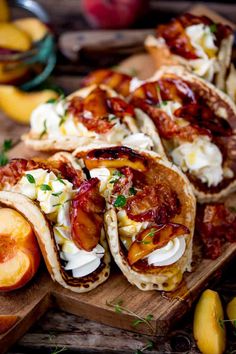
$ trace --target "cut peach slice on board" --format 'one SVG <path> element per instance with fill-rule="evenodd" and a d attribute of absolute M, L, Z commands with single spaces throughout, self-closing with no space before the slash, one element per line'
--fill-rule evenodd
<path fill-rule="evenodd" d="M 225 351 L 226 343 L 226 333 L 224 324 L 223 319 L 223 310 L 220 298 L 217 292 L 208 289 L 203 292 L 196 306 L 194 317 L 193 331 L 194 337 L 196 341 L 198 347 L 203 354 L 221 354 Z"/>
<path fill-rule="evenodd" d="M 38 245 L 31 226 L 23 216 L 15 210 L 10 208 L 2 208 L 0 211 L 0 291 L 11 291 L 23 287 L 34 275 L 39 267 L 40 259 L 40 253 Z"/>

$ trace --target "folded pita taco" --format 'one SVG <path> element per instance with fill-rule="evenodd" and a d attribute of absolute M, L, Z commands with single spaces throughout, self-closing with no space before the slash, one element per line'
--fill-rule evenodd
<path fill-rule="evenodd" d="M 150 82 L 144 83 L 133 92 L 131 102 L 147 114 L 146 120 L 151 119 L 160 138 L 167 157 L 185 172 L 189 179 L 200 202 L 216 201 L 232 192 L 236 189 L 236 107 L 229 97 L 211 84 L 188 72 L 182 67 L 163 67 L 152 77 Z"/>
<path fill-rule="evenodd" d="M 94 144 L 98 147 L 108 144 L 121 144 L 133 146 L 137 146 L 149 149 L 153 148 L 153 143 L 150 137 L 139 131 L 133 107 L 114 91 L 107 87 L 102 85 L 99 86 L 93 85 L 77 91 L 66 98 L 58 101 L 45 103 L 36 108 L 33 112 L 31 118 L 31 125 L 30 132 L 22 137 L 26 145 L 36 150 L 52 151 L 61 150 L 72 151 L 76 148 Z"/>
<path fill-rule="evenodd" d="M 110 269 L 110 257 L 103 227 L 103 215 L 105 208 L 105 200 L 99 193 L 99 181 L 96 177 L 86 180 L 79 165 L 68 154 L 62 153 L 54 158 L 58 160 L 44 160 L 36 159 L 30 160 L 16 159 L 0 169 L 0 203 L 16 209 L 29 221 L 33 228 L 49 272 L 52 278 L 64 287 L 78 293 L 90 291 L 102 283 L 108 278 Z"/>
<path fill-rule="evenodd" d="M 103 148 L 82 152 L 74 152 L 75 156 L 83 160 L 84 165 L 89 171 L 91 178 L 98 178 L 100 182 L 100 192 L 106 199 L 105 227 L 111 252 L 117 264 L 130 283 L 135 285 L 142 290 L 161 290 L 170 291 L 175 289 L 181 281 L 185 270 L 191 271 L 192 249 L 192 244 L 195 216 L 195 199 L 189 181 L 179 169 L 153 152 L 131 149 L 127 147 L 116 146 L 116 147 Z"/>
<path fill-rule="evenodd" d="M 153 57 L 155 61 L 157 69 L 164 65 L 182 65 L 190 71 L 212 83 L 220 89 L 224 91 L 227 71 L 230 65 L 233 40 L 233 32 L 230 26 L 214 22 L 206 16 L 198 16 L 187 13 L 179 17 L 172 19 L 169 23 L 158 26 L 156 30 L 156 36 L 147 36 L 145 43 L 145 47 Z"/>

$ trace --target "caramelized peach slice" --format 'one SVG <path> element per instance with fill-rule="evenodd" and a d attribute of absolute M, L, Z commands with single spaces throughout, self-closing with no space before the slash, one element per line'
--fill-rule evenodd
<path fill-rule="evenodd" d="M 129 249 L 128 256 L 128 261 L 130 265 L 134 264 L 139 260 L 143 258 L 155 250 L 164 247 L 168 242 L 176 237 L 184 235 L 190 232 L 184 225 L 178 224 L 170 223 L 168 224 L 156 225 L 145 230 L 140 232 L 136 237 L 136 240 L 134 241 Z"/>
<path fill-rule="evenodd" d="M 37 270 L 40 262 L 40 252 L 31 226 L 25 218 L 19 213 L 16 210 L 8 208 L 2 208 L 0 211 L 0 291 L 8 291 L 17 289 L 23 286 L 33 277 Z"/>
<path fill-rule="evenodd" d="M 110 147 L 112 148 L 107 148 L 94 150 L 90 151 L 84 159 L 86 167 L 90 170 L 94 168 L 102 167 L 113 168 L 120 168 L 125 166 L 130 167 L 136 170 L 141 171 L 146 171 L 146 162 L 145 158 L 131 149 L 126 147 Z"/>

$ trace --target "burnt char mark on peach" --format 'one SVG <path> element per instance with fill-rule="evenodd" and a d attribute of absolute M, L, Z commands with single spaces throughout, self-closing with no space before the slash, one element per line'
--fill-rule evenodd
<path fill-rule="evenodd" d="M 113 147 L 97 149 L 90 151 L 87 155 L 87 159 L 91 159 L 91 160 L 95 159 L 100 160 L 98 159 L 105 160 L 110 160 L 127 159 L 130 161 L 134 162 L 138 161 L 142 162 L 144 166 L 147 166 L 147 161 L 144 156 L 141 155 L 130 148 L 122 146 L 115 146 L 117 147 Z"/>

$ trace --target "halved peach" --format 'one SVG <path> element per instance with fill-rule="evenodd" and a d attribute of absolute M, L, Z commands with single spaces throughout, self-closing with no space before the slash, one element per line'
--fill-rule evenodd
<path fill-rule="evenodd" d="M 0 211 L 0 291 L 11 291 L 22 287 L 35 275 L 40 263 L 40 253 L 38 245 L 31 226 L 27 220 L 19 213 L 15 210 L 10 208 L 2 208 Z"/>

